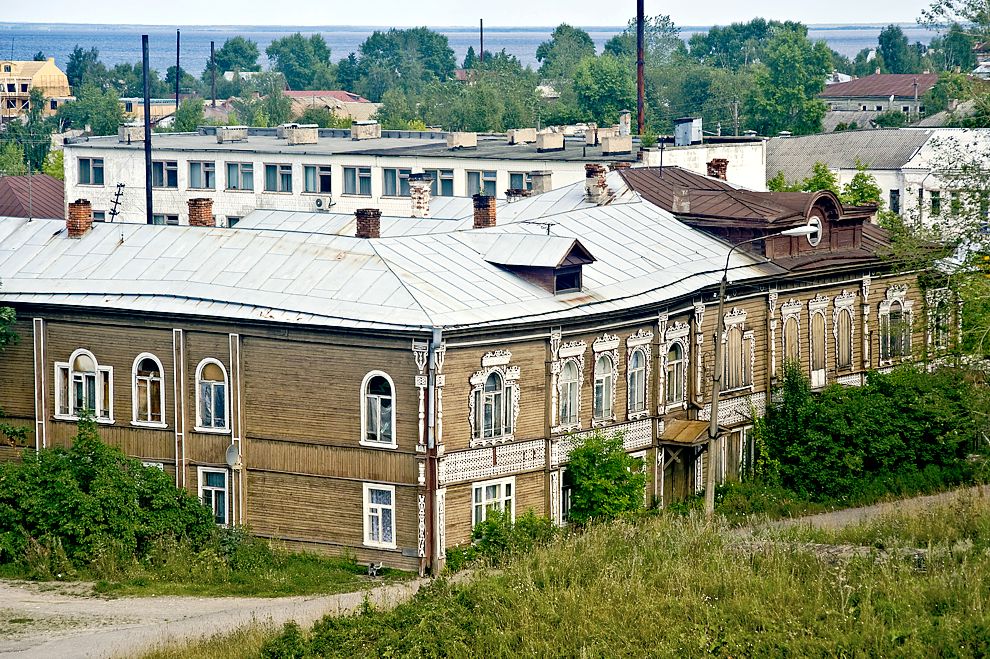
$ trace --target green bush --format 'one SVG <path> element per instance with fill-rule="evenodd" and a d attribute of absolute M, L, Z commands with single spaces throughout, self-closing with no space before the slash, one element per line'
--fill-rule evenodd
<path fill-rule="evenodd" d="M 210 513 L 195 497 L 177 488 L 169 477 L 160 470 L 148 468 L 101 442 L 93 418 L 82 418 L 71 447 L 24 451 L 22 463 L 0 464 L 0 563 L 21 562 L 31 555 L 36 559 L 64 555 L 66 562 L 77 567 L 96 562 L 106 566 L 146 554 L 154 544 L 169 536 L 181 536 L 195 546 L 201 546 L 210 539 L 215 529 Z"/>
<path fill-rule="evenodd" d="M 630 456 L 624 451 L 621 432 L 608 437 L 597 431 L 577 445 L 571 452 L 567 469 L 573 484 L 572 504 L 569 513 L 569 520 L 576 525 L 582 526 L 593 520 L 610 520 L 643 507 L 645 482 L 642 460 Z"/>

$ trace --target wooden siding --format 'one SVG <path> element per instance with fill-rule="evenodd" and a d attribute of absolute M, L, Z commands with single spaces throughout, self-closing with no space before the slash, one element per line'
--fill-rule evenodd
<path fill-rule="evenodd" d="M 470 543 L 473 518 L 473 486 L 485 481 L 474 482 L 447 487 L 445 503 L 445 538 L 447 547 Z M 517 517 L 529 510 L 540 516 L 550 513 L 546 508 L 545 497 L 546 479 L 543 471 L 515 475 L 515 513 Z M 490 480 L 504 480 L 502 478 Z"/>
<path fill-rule="evenodd" d="M 19 337 L 18 341 L 7 346 L 2 353 L 3 367 L 0 371 L 0 389 L 3 393 L 2 410 L 6 415 L 33 419 L 35 412 L 34 385 L 34 349 L 32 321 L 28 318 L 20 320 L 14 324 L 13 329 Z M 31 445 L 35 443 L 32 436 Z"/>
<path fill-rule="evenodd" d="M 397 483 L 415 485 L 418 477 L 417 462 L 406 454 L 361 448 L 343 448 L 284 441 L 250 439 L 247 451 L 249 456 L 248 465 L 252 471 L 265 471 L 302 473 L 318 476 L 336 477 L 388 483 Z"/>

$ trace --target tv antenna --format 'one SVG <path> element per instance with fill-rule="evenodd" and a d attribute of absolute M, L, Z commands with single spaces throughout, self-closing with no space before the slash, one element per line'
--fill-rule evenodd
<path fill-rule="evenodd" d="M 111 222 L 113 222 L 119 213 L 118 209 L 125 184 L 123 183 L 118 183 L 117 188 L 112 201 L 113 206 L 109 212 Z"/>
<path fill-rule="evenodd" d="M 551 228 L 557 224 L 555 222 L 537 221 L 524 221 L 520 224 L 529 224 L 543 226 L 546 230 L 547 236 L 551 235 Z"/>

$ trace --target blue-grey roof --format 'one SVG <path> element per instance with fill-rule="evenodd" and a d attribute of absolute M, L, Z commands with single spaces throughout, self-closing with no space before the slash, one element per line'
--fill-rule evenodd
<path fill-rule="evenodd" d="M 821 162 L 833 169 L 855 169 L 859 161 L 872 170 L 897 170 L 904 166 L 931 137 L 933 131 L 912 129 L 880 129 L 836 132 L 796 137 L 774 138 L 767 141 L 767 158 L 766 171 L 768 179 L 782 171 L 787 181 L 800 181 L 809 176 L 815 162 Z"/>

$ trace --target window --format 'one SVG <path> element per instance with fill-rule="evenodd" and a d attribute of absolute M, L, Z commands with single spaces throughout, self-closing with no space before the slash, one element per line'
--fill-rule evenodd
<path fill-rule="evenodd" d="M 196 392 L 197 400 L 197 431 L 228 431 L 227 375 L 223 366 L 219 361 L 212 359 L 205 359 L 198 365 L 196 376 L 197 388 Z"/>
<path fill-rule="evenodd" d="M 941 211 L 941 200 L 940 191 L 931 191 L 929 196 L 930 200 L 931 215 L 936 216 L 940 215 Z"/>
<path fill-rule="evenodd" d="M 50 110 L 57 110 L 58 106 L 58 104 L 57 100 L 51 98 L 50 103 Z"/>
<path fill-rule="evenodd" d="M 614 363 L 608 355 L 601 355 L 596 361 L 594 375 L 593 416 L 595 420 L 604 420 L 613 418 L 612 406 L 614 398 L 613 393 L 614 383 L 613 379 Z"/>
<path fill-rule="evenodd" d="M 179 223 L 179 219 L 178 215 L 162 214 L 153 214 L 153 224 L 160 225 L 168 225 L 177 226 Z"/>
<path fill-rule="evenodd" d="M 112 367 L 101 367 L 92 353 L 85 350 L 76 350 L 67 362 L 55 364 L 56 400 L 56 416 L 75 420 L 83 410 L 89 410 L 98 421 L 113 423 L 112 404 Z"/>
<path fill-rule="evenodd" d="M 884 108 L 883 107 L 882 105 L 876 105 L 875 107 L 875 111 L 882 112 Z"/>
<path fill-rule="evenodd" d="M 371 196 L 371 167 L 344 167 L 344 194 L 363 196 Z"/>
<path fill-rule="evenodd" d="M 646 408 L 646 357 L 644 352 L 641 348 L 637 348 L 632 351 L 629 359 L 628 376 L 628 412 L 643 412 Z"/>
<path fill-rule="evenodd" d="M 683 402 L 685 398 L 684 394 L 685 390 L 685 368 L 684 349 L 681 343 L 676 342 L 671 344 L 667 354 L 666 375 L 666 396 L 667 404 L 679 404 Z"/>
<path fill-rule="evenodd" d="M 331 166 L 304 165 L 304 191 L 308 193 L 314 193 L 331 194 L 332 172 Z"/>
<path fill-rule="evenodd" d="M 387 168 L 383 170 L 383 196 L 410 196 L 408 178 L 411 173 L 410 169 Z"/>
<path fill-rule="evenodd" d="M 826 353 L 826 323 L 824 313 L 818 312 L 812 312 L 810 319 L 810 341 L 811 353 L 810 357 L 811 383 L 813 387 L 820 387 L 825 385 Z"/>
<path fill-rule="evenodd" d="M 452 169 L 429 169 L 424 172 L 432 177 L 431 190 L 433 196 L 440 196 L 449 197 L 454 195 L 454 174 Z"/>
<path fill-rule="evenodd" d="M 125 104 L 125 112 L 130 113 L 132 113 L 134 109 L 134 105 L 132 101 L 126 101 Z"/>
<path fill-rule="evenodd" d="M 906 114 L 910 112 L 910 106 L 902 106 L 901 108 L 902 112 Z"/>
<path fill-rule="evenodd" d="M 395 527 L 395 490 L 393 486 L 365 483 L 363 487 L 364 507 L 364 545 L 382 548 L 396 548 Z"/>
<path fill-rule="evenodd" d="M 292 193 L 292 168 L 291 164 L 265 164 L 265 191 L 273 192 Z"/>
<path fill-rule="evenodd" d="M 499 438 L 512 433 L 511 405 L 506 405 L 506 400 L 512 396 L 511 388 L 507 387 L 501 375 L 496 372 L 492 372 L 487 377 L 482 388 L 475 390 L 475 410 L 476 418 L 474 428 L 475 439 L 484 439 Z"/>
<path fill-rule="evenodd" d="M 473 484 L 473 511 L 472 520 L 474 526 L 485 521 L 490 510 L 508 511 L 511 520 L 514 520 L 514 478 Z"/>
<path fill-rule="evenodd" d="M 362 386 L 362 401 L 363 411 L 361 444 L 395 447 L 395 413 L 392 382 L 388 375 L 382 372 L 374 371 L 365 376 Z"/>
<path fill-rule="evenodd" d="M 835 329 L 836 335 L 836 366 L 840 369 L 851 368 L 853 359 L 852 338 L 852 318 L 850 309 L 844 308 L 838 310 L 836 320 L 835 318 L 836 325 Z"/>
<path fill-rule="evenodd" d="M 581 266 L 566 268 L 562 268 L 554 272 L 554 293 L 576 292 L 582 290 L 582 273 Z"/>
<path fill-rule="evenodd" d="M 132 423 L 140 425 L 158 425 L 164 427 L 164 398 L 163 371 L 160 361 L 153 355 L 145 353 L 140 355 L 135 359 L 132 370 Z"/>
<path fill-rule="evenodd" d="M 919 187 L 918 192 L 918 206 L 919 212 L 922 212 L 924 207 L 925 191 L 923 187 Z"/>
<path fill-rule="evenodd" d="M 783 334 L 784 342 L 784 348 L 783 353 L 785 361 L 799 360 L 799 323 L 796 316 L 790 316 L 784 322 L 784 330 Z"/>
<path fill-rule="evenodd" d="M 881 359 L 888 360 L 899 357 L 905 357 L 910 355 L 910 327 L 909 316 L 900 301 L 895 300 L 890 303 L 889 312 L 881 317 Z"/>
<path fill-rule="evenodd" d="M 23 82 L 20 86 L 20 90 L 23 94 L 28 92 L 28 84 L 24 83 Z"/>
<path fill-rule="evenodd" d="M 532 190 L 532 180 L 529 173 L 513 172 L 509 173 L 510 182 L 509 189 L 517 189 Z"/>
<path fill-rule="evenodd" d="M 227 184 L 226 186 L 228 190 L 246 190 L 250 191 L 254 189 L 253 182 L 253 163 L 226 163 L 227 179 Z"/>
<path fill-rule="evenodd" d="M 569 426 L 578 424 L 579 384 L 579 374 L 577 365 L 574 360 L 568 360 L 564 364 L 559 377 L 559 416 L 558 423 L 562 426 Z"/>
<path fill-rule="evenodd" d="M 106 222 L 106 211 L 93 211 L 93 218 L 94 222 Z"/>
<path fill-rule="evenodd" d="M 177 161 L 152 161 L 152 183 L 153 187 L 162 188 L 178 188 L 177 175 Z"/>
<path fill-rule="evenodd" d="M 467 192 L 468 196 L 472 196 L 476 194 L 480 194 L 488 196 L 496 196 L 496 187 L 497 171 L 467 171 Z"/>
<path fill-rule="evenodd" d="M 951 339 L 950 332 L 951 315 L 949 303 L 949 292 L 945 289 L 939 289 L 932 292 L 930 299 L 931 311 L 930 315 L 931 329 L 930 327 L 932 345 L 935 351 L 942 351 L 949 348 Z"/>
<path fill-rule="evenodd" d="M 3 68 L 4 72 L 7 73 L 11 72 L 11 65 L 7 64 L 5 64 Z"/>
<path fill-rule="evenodd" d="M 198 467 L 199 485 L 199 496 L 202 503 L 213 512 L 213 517 L 216 524 L 221 525 L 228 525 L 228 474 L 226 469 Z"/>
<path fill-rule="evenodd" d="M 194 189 L 215 189 L 215 163 L 210 161 L 196 162 L 189 162 L 189 188 Z"/>
<path fill-rule="evenodd" d="M 104 163 L 102 158 L 80 158 L 78 162 L 78 181 L 80 185 L 91 185 L 100 186 L 104 185 Z"/>
<path fill-rule="evenodd" d="M 226 216 L 227 227 L 235 227 L 242 218 L 238 216 Z"/>
<path fill-rule="evenodd" d="M 739 326 L 728 328 L 726 342 L 726 353 L 724 378 L 726 390 L 733 390 L 748 385 L 747 361 L 744 354 L 744 346 L 743 331 Z"/>
<path fill-rule="evenodd" d="M 889 195 L 889 204 L 891 212 L 898 213 L 900 212 L 900 190 L 890 190 Z"/>

